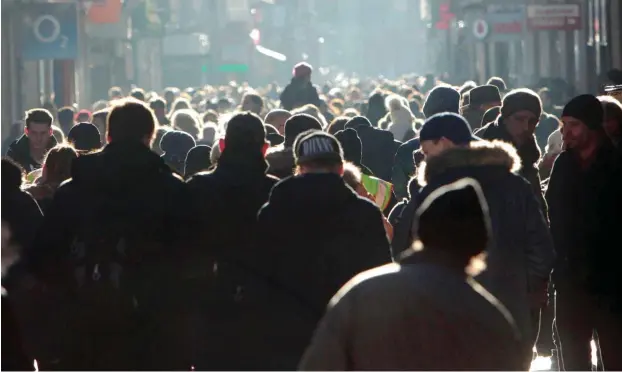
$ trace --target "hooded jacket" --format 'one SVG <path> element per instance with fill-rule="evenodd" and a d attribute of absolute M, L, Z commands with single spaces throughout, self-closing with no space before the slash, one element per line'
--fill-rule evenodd
<path fill-rule="evenodd" d="M 517 174 L 521 164 L 516 151 L 508 144 L 499 141 L 493 142 L 483 141 L 472 145 L 468 148 L 456 148 L 448 150 L 422 163 L 418 175 L 421 190 L 411 198 L 405 210 L 415 211 L 424 199 L 436 188 L 464 177 L 472 177 L 480 183 L 488 202 L 493 232 L 493 241 L 488 249 L 487 270 L 478 277 L 478 281 L 506 306 L 514 318 L 523 336 L 528 340 L 533 338 L 528 295 L 533 290 L 537 289 L 546 282 L 553 267 L 554 255 L 552 240 L 546 222 L 528 183 Z M 394 253 L 400 254 L 409 245 L 399 246 L 394 238 Z M 402 223 L 412 224 L 415 216 L 402 214 Z M 415 239 L 416 229 L 411 230 L 407 245 Z M 396 237 L 400 227 L 396 226 Z"/>
<path fill-rule="evenodd" d="M 60 329 L 53 332 L 54 338 L 63 340 L 56 357 L 63 361 L 63 369 L 86 368 L 106 369 L 123 368 L 154 368 L 178 369 L 185 368 L 180 364 L 182 345 L 173 344 L 183 329 L 172 330 L 167 328 L 176 325 L 172 316 L 162 318 L 165 313 L 171 314 L 178 310 L 181 301 L 187 301 L 180 291 L 184 269 L 181 262 L 192 260 L 186 239 L 197 229 L 189 212 L 191 205 L 184 182 L 173 173 L 160 157 L 140 142 L 116 142 L 107 145 L 102 151 L 80 157 L 72 163 L 71 178 L 63 183 L 58 189 L 32 246 L 26 257 L 31 271 L 56 294 L 55 300 L 46 310 L 46 324 L 56 324 Z M 126 265 L 134 264 L 134 283 L 149 284 L 140 291 L 139 309 L 146 319 L 155 320 L 149 334 L 129 327 L 115 334 L 102 333 L 83 317 L 69 316 L 86 310 L 73 300 L 73 291 L 76 287 L 74 242 L 80 236 L 86 241 L 93 228 L 103 231 L 121 229 L 125 240 L 132 242 L 127 251 L 133 252 Z M 100 351 L 105 354 L 93 353 L 88 346 L 96 337 L 101 346 Z M 138 349 L 152 347 L 146 358 Z M 132 260 L 140 256 L 138 263 Z"/>
<path fill-rule="evenodd" d="M 286 110 L 290 111 L 298 107 L 308 104 L 312 104 L 319 108 L 320 106 L 320 100 L 316 88 L 309 82 L 304 81 L 294 77 L 289 84 L 288 84 L 280 95 L 281 107 Z"/>
<path fill-rule="evenodd" d="M 42 167 L 42 164 L 40 164 L 31 157 L 30 153 L 30 149 L 29 138 L 24 134 L 12 143 L 7 151 L 6 156 L 9 157 L 19 164 L 27 173 Z M 54 136 L 50 136 L 49 142 L 47 147 L 47 151 L 57 145 L 57 141 Z"/>
<path fill-rule="evenodd" d="M 360 197 L 336 174 L 305 174 L 284 179 L 273 188 L 269 201 L 258 214 L 262 268 L 266 275 L 295 295 L 315 319 L 310 329 L 302 330 L 293 342 L 299 346 L 294 359 L 299 360 L 310 339 L 313 328 L 320 319 L 330 299 L 342 285 L 359 272 L 390 262 L 390 253 L 381 213 L 373 203 Z"/>
<path fill-rule="evenodd" d="M 401 143 L 395 139 L 391 132 L 374 128 L 370 126 L 359 126 L 355 128 L 361 141 L 363 154 L 362 161 L 373 173 L 377 177 L 391 183 L 392 166 L 395 155 Z"/>
<path fill-rule="evenodd" d="M 547 205 L 543 195 L 539 173 L 536 164 L 540 158 L 541 153 L 537 143 L 535 135 L 532 135 L 531 140 L 518 148 L 517 151 L 520 158 L 521 167 L 518 173 L 529 182 L 543 212 L 544 216 L 548 219 Z M 500 114 L 495 121 L 483 127 L 475 133 L 479 137 L 488 141 L 499 140 L 509 143 L 516 147 L 510 135 L 503 124 L 503 118 Z"/>
<path fill-rule="evenodd" d="M 311 371 L 324 370 L 527 370 L 526 366 L 517 350 L 525 348 L 510 316 L 501 303 L 476 282 L 440 265 L 418 261 L 413 256 L 398 264 L 390 264 L 367 271 L 352 279 L 331 301 L 330 309 L 320 323 L 298 369 Z M 481 350 L 493 350 L 482 354 Z"/>

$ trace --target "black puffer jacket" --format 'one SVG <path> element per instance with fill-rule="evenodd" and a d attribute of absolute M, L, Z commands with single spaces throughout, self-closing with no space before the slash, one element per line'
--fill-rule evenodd
<path fill-rule="evenodd" d="M 294 77 L 291 81 L 285 88 L 281 94 L 280 99 L 282 108 L 289 111 L 293 110 L 295 108 L 308 104 L 312 104 L 319 108 L 320 106 L 320 100 L 316 88 L 311 83 Z"/>
<path fill-rule="evenodd" d="M 355 128 L 361 141 L 363 154 L 362 161 L 373 173 L 377 177 L 391 183 L 392 170 L 393 162 L 397 151 L 401 144 L 401 142 L 394 140 L 392 133 L 384 130 L 374 128 L 370 126 L 359 126 Z"/>
<path fill-rule="evenodd" d="M 285 179 L 275 186 L 268 202 L 259 213 L 260 246 L 262 267 L 266 274 L 290 293 L 311 313 L 315 324 L 321 318 L 330 299 L 342 285 L 359 272 L 390 262 L 390 251 L 380 211 L 373 203 L 358 196 L 347 186 L 338 174 L 308 174 Z M 310 328 L 301 330 L 291 341 L 290 355 L 282 356 L 290 360 L 299 360 L 310 339 L 314 324 Z M 290 369 L 297 367 L 291 364 Z"/>

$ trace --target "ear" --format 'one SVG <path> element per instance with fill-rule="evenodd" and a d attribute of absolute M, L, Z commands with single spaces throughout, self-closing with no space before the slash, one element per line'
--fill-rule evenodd
<path fill-rule="evenodd" d="M 219 139 L 219 147 L 221 154 L 224 150 L 225 148 L 225 142 L 224 138 L 220 138 L 222 139 Z"/>
<path fill-rule="evenodd" d="M 24 132 L 27 137 L 29 133 L 28 127 L 24 127 Z"/>
<path fill-rule="evenodd" d="M 110 136 L 106 136 L 106 142 L 109 143 L 111 142 L 111 140 Z"/>
<path fill-rule="evenodd" d="M 266 144 L 265 142 L 262 148 L 262 153 L 265 157 L 265 155 L 270 146 L 270 144 L 266 142 Z"/>
<path fill-rule="evenodd" d="M 339 175 L 342 176 L 343 176 L 344 172 L 344 168 L 343 164 L 342 164 L 338 166 L 337 170 Z"/>

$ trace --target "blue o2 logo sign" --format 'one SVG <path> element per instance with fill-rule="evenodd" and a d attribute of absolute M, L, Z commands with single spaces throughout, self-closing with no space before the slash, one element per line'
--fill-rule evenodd
<path fill-rule="evenodd" d="M 22 57 L 26 60 L 69 59 L 75 59 L 77 56 L 77 10 L 75 4 L 33 4 L 27 8 L 24 17 L 22 34 L 23 36 L 21 52 Z"/>

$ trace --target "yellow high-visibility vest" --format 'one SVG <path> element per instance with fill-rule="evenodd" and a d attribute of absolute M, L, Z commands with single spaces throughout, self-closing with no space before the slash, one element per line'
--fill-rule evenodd
<path fill-rule="evenodd" d="M 384 211 L 388 205 L 390 201 L 393 190 L 393 184 L 390 183 L 376 177 L 371 176 L 363 174 L 361 180 L 363 185 L 367 191 L 369 193 L 374 197 L 374 201 L 381 211 Z"/>

